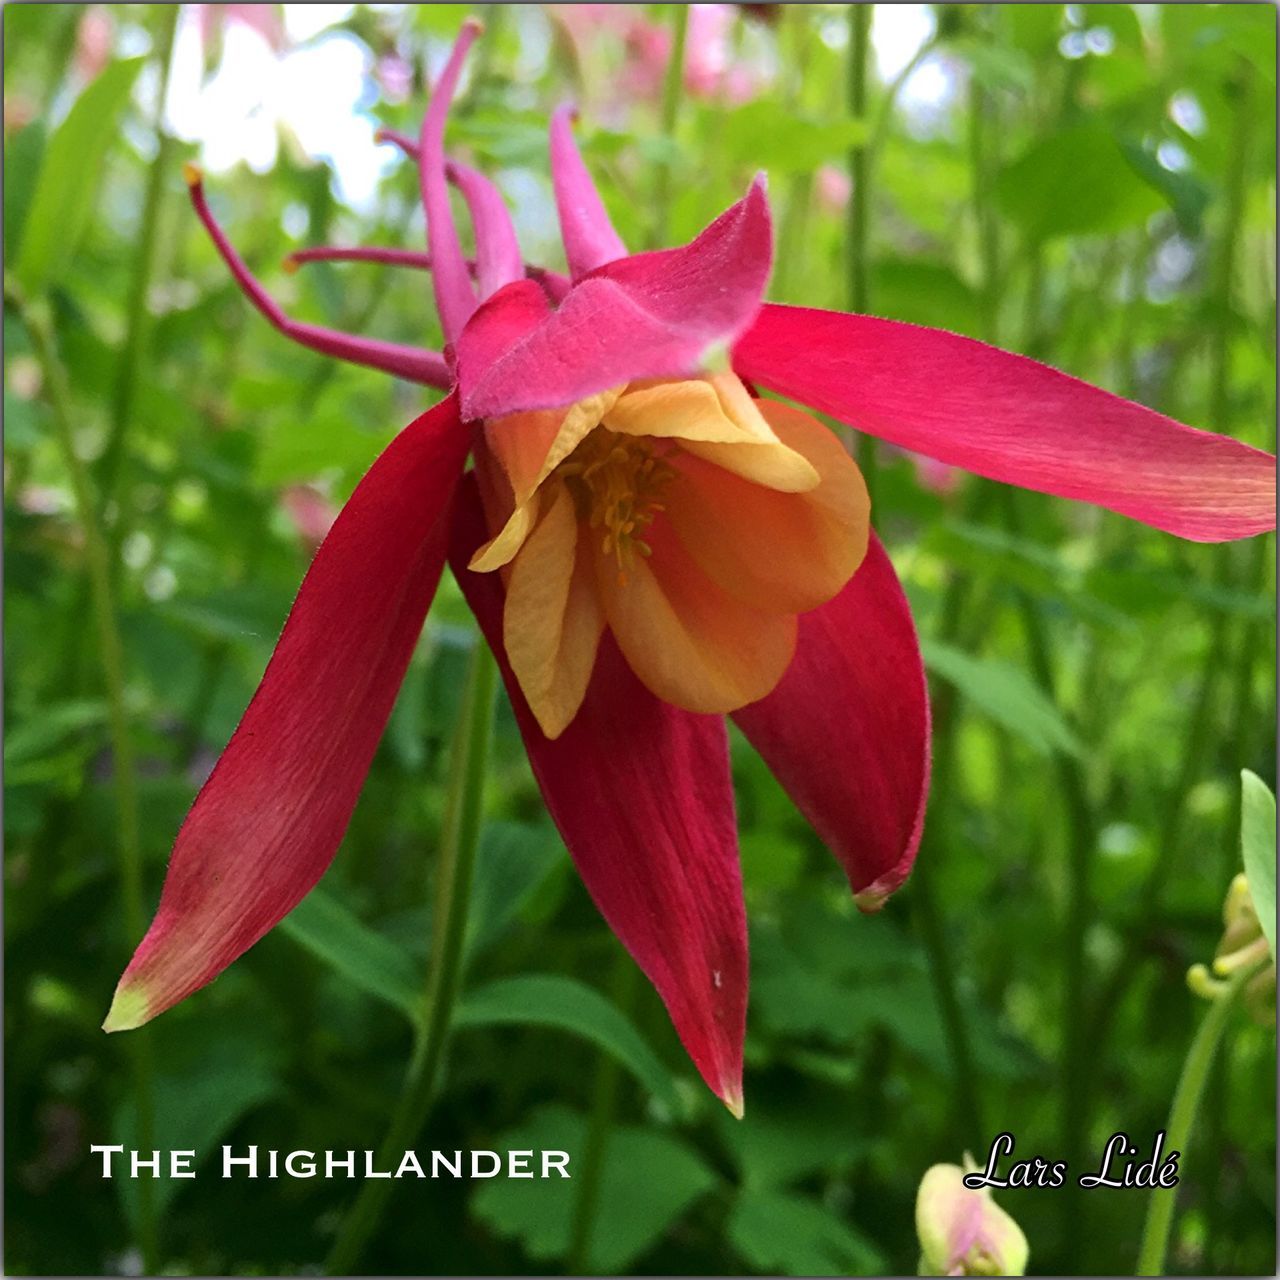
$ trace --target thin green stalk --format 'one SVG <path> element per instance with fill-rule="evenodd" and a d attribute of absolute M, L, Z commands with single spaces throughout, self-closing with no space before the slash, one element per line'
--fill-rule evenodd
<path fill-rule="evenodd" d="M 621 1066 L 613 1055 L 601 1053 L 594 1086 L 591 1110 L 578 1180 L 578 1194 L 574 1209 L 567 1272 L 572 1275 L 591 1275 L 592 1271 L 591 1247 L 599 1204 L 605 1158 L 609 1134 L 614 1118 Z M 625 952 L 619 952 L 613 987 L 614 1005 L 625 1014 L 630 1014 L 637 988 L 640 970 Z"/>
<path fill-rule="evenodd" d="M 946 928 L 932 887 L 936 868 L 947 849 L 946 827 L 939 836 L 938 815 L 945 813 L 952 798 L 955 754 L 955 729 L 958 692 L 953 684 L 946 684 L 932 692 L 934 759 L 930 791 L 930 809 L 933 817 L 926 826 L 926 836 L 910 882 L 910 903 L 925 951 L 926 959 L 946 1038 L 953 1076 L 953 1130 L 956 1144 L 980 1148 L 986 1140 L 982 1116 L 982 1100 L 973 1055 L 971 1038 L 958 993 L 956 974 L 959 967 L 950 950 Z M 938 636 L 945 643 L 956 641 L 974 581 L 966 574 L 954 572 L 944 594 Z M 979 488 L 970 504 L 975 514 L 985 504 L 987 488 Z"/>
<path fill-rule="evenodd" d="M 1183 1066 L 1173 1100 L 1166 1130 L 1167 1151 L 1180 1153 L 1180 1171 L 1186 1167 L 1184 1159 L 1208 1076 L 1237 1000 L 1247 984 L 1270 960 L 1237 971 L 1212 1003 L 1193 1039 Z M 1136 1274 L 1140 1276 L 1161 1276 L 1164 1272 L 1177 1194 L 1175 1188 L 1157 1188 L 1152 1191 L 1138 1254 Z"/>
<path fill-rule="evenodd" d="M 142 937 L 146 924 L 142 880 L 142 862 L 136 764 L 128 722 L 124 651 L 112 598 L 107 541 L 98 520 L 98 510 L 88 469 L 75 449 L 74 414 L 65 367 L 61 362 L 47 308 L 29 303 L 6 281 L 6 300 L 20 314 L 31 337 L 42 370 L 59 448 L 70 480 L 84 544 L 92 613 L 106 694 L 118 825 L 117 847 L 125 924 L 130 947 Z M 154 1106 L 150 1035 L 144 1027 L 129 1036 L 137 1126 L 137 1149 L 150 1151 L 154 1146 Z M 158 1226 L 155 1213 L 153 1184 L 146 1178 L 138 1180 L 139 1232 L 145 1272 L 155 1275 L 158 1263 Z"/>
<path fill-rule="evenodd" d="M 1091 1021 L 1094 1043 L 1102 1044 L 1107 1027 L 1137 972 L 1151 924 L 1159 917 L 1164 891 L 1176 867 L 1185 825 L 1183 817 L 1189 792 L 1207 757 L 1228 630 L 1228 616 L 1218 611 L 1211 620 L 1194 706 L 1156 844 L 1156 860 L 1143 885 L 1139 917 L 1128 931 L 1126 943 L 1097 1001 Z M 1251 69 L 1242 62 L 1235 100 L 1223 228 L 1214 270 L 1214 290 L 1218 320 L 1210 352 L 1209 426 L 1218 431 L 1228 433 L 1231 416 L 1228 318 L 1244 212 L 1251 136 Z M 1230 581 L 1231 545 L 1221 545 L 1215 565 L 1217 581 L 1224 586 Z M 1246 619 L 1241 628 L 1247 632 L 1251 624 Z"/>
<path fill-rule="evenodd" d="M 160 74 L 153 127 L 158 146 L 150 167 L 136 249 L 126 317 L 126 327 L 105 447 L 97 469 L 101 501 L 104 508 L 118 492 L 121 510 L 109 545 L 118 546 L 132 518 L 125 488 L 118 485 L 124 453 L 124 442 L 133 414 L 140 372 L 147 352 L 151 321 L 148 299 L 156 264 L 159 237 L 157 231 L 169 189 L 167 180 L 172 178 L 172 140 L 163 128 L 163 114 L 171 73 L 172 57 L 180 5 L 163 6 L 159 24 L 157 52 Z"/>
<path fill-rule="evenodd" d="M 864 138 L 849 149 L 848 170 L 851 184 L 847 228 L 847 297 L 849 310 L 864 314 L 869 308 L 869 262 L 868 257 L 870 194 L 869 138 Z M 856 3 L 848 7 L 847 109 L 851 120 L 863 123 L 867 120 L 871 26 L 874 4 Z M 877 451 L 875 438 L 862 431 L 858 436 L 857 459 L 874 506 Z"/>
<path fill-rule="evenodd" d="M 927 849 L 913 872 L 911 883 L 911 903 L 924 946 L 951 1062 L 953 1083 L 952 1104 L 953 1129 L 959 1146 L 980 1150 L 989 1137 L 985 1128 L 981 1093 L 974 1063 L 971 1039 L 959 997 L 955 976 L 956 964 L 950 953 L 943 920 L 933 888 L 934 868 Z M 933 798 L 934 807 L 939 809 L 943 794 L 935 784 Z"/>
<path fill-rule="evenodd" d="M 892 119 L 893 111 L 902 88 L 924 61 L 938 49 L 941 42 L 934 34 L 923 43 L 894 79 L 885 86 L 865 148 L 865 157 L 868 170 L 873 170 L 887 140 Z"/>
<path fill-rule="evenodd" d="M 813 173 L 795 173 L 787 180 L 778 225 L 771 296 L 775 300 L 785 302 L 791 299 L 794 267 L 801 257 L 799 249 L 806 237 L 813 190 Z M 814 26 L 802 6 L 784 10 L 778 42 L 783 51 L 783 64 L 789 69 L 783 84 L 782 106 L 789 115 L 801 112 L 803 89 L 810 60 L 810 43 Z M 740 38 L 742 22 L 734 26 Z"/>
<path fill-rule="evenodd" d="M 682 97 L 684 68 L 689 16 L 687 4 L 673 5 L 672 28 L 672 51 L 666 68 L 660 108 L 660 134 L 669 148 L 674 148 L 674 139 Z M 650 248 L 666 243 L 669 228 L 673 159 L 667 154 L 658 165 L 655 178 L 654 217 Z"/>
<path fill-rule="evenodd" d="M 396 1161 L 403 1151 L 412 1147 L 430 1111 L 443 1062 L 463 969 L 467 915 L 481 824 L 497 679 L 496 666 L 483 640 L 477 638 L 468 676 L 453 753 L 448 801 L 442 831 L 432 951 L 427 986 L 404 1084 L 378 1158 L 384 1167 Z M 326 1265 L 328 1275 L 350 1275 L 379 1223 L 393 1186 L 393 1179 L 367 1180 L 340 1228 Z"/>
<path fill-rule="evenodd" d="M 848 170 L 851 183 L 847 233 L 848 302 L 851 309 L 858 312 L 866 311 L 869 296 L 868 223 L 869 194 L 867 184 L 868 139 L 864 138 L 851 147 L 848 156 Z M 847 109 L 852 121 L 865 123 L 867 118 L 870 34 L 874 5 L 858 3 L 849 6 L 848 16 Z"/>
<path fill-rule="evenodd" d="M 993 185 L 993 161 L 990 151 L 987 123 L 992 111 L 991 98 L 975 77 L 971 82 L 969 103 L 971 188 L 971 195 L 978 234 L 985 336 L 989 342 L 997 342 L 999 282 L 999 228 L 995 212 L 987 196 Z"/>

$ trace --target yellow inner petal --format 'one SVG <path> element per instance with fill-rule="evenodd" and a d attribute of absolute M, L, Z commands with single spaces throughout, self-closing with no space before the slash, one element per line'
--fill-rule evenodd
<path fill-rule="evenodd" d="M 581 553 L 587 538 L 581 536 L 573 498 L 564 485 L 553 482 L 545 512 L 514 562 L 508 582 L 504 619 L 504 643 L 510 665 L 546 736 L 557 737 L 576 714 L 586 690 L 605 623 L 590 556 Z"/>
<path fill-rule="evenodd" d="M 569 724 L 585 696 L 602 631 L 607 624 L 636 675 L 661 699 L 696 712 L 726 712 L 768 695 L 787 668 L 795 645 L 797 614 L 836 595 L 860 564 L 868 541 L 868 502 L 857 467 L 830 432 L 808 414 L 770 402 L 756 402 L 736 377 L 726 374 L 702 379 L 635 383 L 588 398 L 564 411 L 521 414 L 487 424 L 478 466 L 489 478 L 487 510 L 495 536 L 472 558 L 475 571 L 502 569 L 508 582 L 503 638 L 514 674 L 545 734 L 554 738 Z"/>

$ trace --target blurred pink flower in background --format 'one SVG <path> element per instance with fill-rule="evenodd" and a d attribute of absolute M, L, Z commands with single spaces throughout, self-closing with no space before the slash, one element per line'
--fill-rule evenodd
<path fill-rule="evenodd" d="M 619 40 L 625 48 L 624 68 L 615 85 L 620 100 L 627 103 L 656 100 L 660 95 L 672 49 L 672 33 L 668 27 L 649 20 L 637 6 L 601 4 L 549 4 L 548 11 L 568 35 L 580 64 L 586 65 L 602 40 Z M 694 4 L 689 7 L 683 82 L 687 92 L 694 97 L 719 98 L 736 105 L 752 100 L 769 82 L 773 75 L 759 58 L 735 52 L 734 37 L 741 18 L 738 7 L 730 4 Z"/>
<path fill-rule="evenodd" d="M 310 554 L 315 554 L 337 517 L 337 508 L 315 487 L 305 484 L 293 484 L 282 490 L 280 503 L 302 542 Z"/>
<path fill-rule="evenodd" d="M 279 4 L 230 3 L 193 5 L 187 7 L 193 12 L 203 45 L 207 48 L 216 48 L 224 25 L 235 22 L 258 33 L 275 52 L 281 51 L 285 44 L 285 34 Z"/>
<path fill-rule="evenodd" d="M 756 60 L 734 55 L 733 34 L 741 15 L 736 6 L 728 4 L 696 4 L 690 6 L 684 78 L 685 86 L 692 95 L 710 98 L 722 98 L 732 104 L 740 104 L 752 100 L 766 87 L 771 77 L 765 67 Z"/>
<path fill-rule="evenodd" d="M 413 86 L 413 69 L 410 63 L 398 53 L 393 51 L 379 57 L 375 66 L 375 75 L 387 101 L 397 104 L 408 99 Z"/>
<path fill-rule="evenodd" d="M 103 70 L 111 56 L 115 32 L 115 23 L 111 14 L 105 7 L 96 5 L 86 8 L 77 27 L 73 65 L 76 73 L 86 81 L 93 79 Z"/>
<path fill-rule="evenodd" d="M 828 163 L 821 166 L 816 173 L 816 189 L 818 204 L 823 211 L 829 214 L 838 214 L 846 208 L 852 193 L 852 182 L 848 173 L 833 164 Z"/>
<path fill-rule="evenodd" d="M 882 453 L 888 458 L 901 458 L 911 461 L 917 482 L 923 489 L 940 497 L 948 497 L 957 492 L 962 484 L 963 474 L 959 468 L 885 442 L 880 445 Z"/>
<path fill-rule="evenodd" d="M 962 474 L 957 468 L 919 454 L 907 453 L 915 469 L 917 480 L 923 488 L 939 496 L 948 496 L 957 492 L 961 484 Z"/>

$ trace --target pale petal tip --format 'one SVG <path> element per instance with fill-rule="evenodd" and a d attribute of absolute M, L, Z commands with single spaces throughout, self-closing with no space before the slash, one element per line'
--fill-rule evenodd
<path fill-rule="evenodd" d="M 113 1001 L 102 1027 L 105 1032 L 110 1033 L 134 1029 L 146 1023 L 150 1018 L 149 1001 L 143 988 L 135 983 L 127 984 L 123 980 L 116 990 Z"/>
<path fill-rule="evenodd" d="M 858 910 L 865 914 L 875 914 L 879 912 L 888 900 L 892 891 L 881 883 L 877 881 L 866 889 L 853 895 L 855 904 Z"/>
<path fill-rule="evenodd" d="M 742 1120 L 744 1116 L 744 1099 L 741 1084 L 723 1085 L 719 1096 L 731 1115 L 738 1120 Z"/>

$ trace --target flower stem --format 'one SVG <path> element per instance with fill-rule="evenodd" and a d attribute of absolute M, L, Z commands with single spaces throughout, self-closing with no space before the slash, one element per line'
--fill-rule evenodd
<path fill-rule="evenodd" d="M 592 1275 L 591 1247 L 595 1223 L 598 1212 L 609 1133 L 614 1117 L 621 1065 L 613 1055 L 600 1053 L 585 1144 L 583 1152 L 578 1193 L 574 1208 L 567 1272 L 572 1275 Z M 625 952 L 619 952 L 613 985 L 613 1003 L 624 1015 L 631 1012 L 638 985 L 639 969 Z"/>
<path fill-rule="evenodd" d="M 126 431 L 133 417 L 134 400 L 150 328 L 148 297 L 157 259 L 157 230 L 169 190 L 166 180 L 171 178 L 172 141 L 164 128 L 164 107 L 167 96 L 180 5 L 162 6 L 156 47 L 160 75 L 153 126 L 158 145 L 149 171 L 127 311 L 125 333 L 106 443 L 97 469 L 101 502 L 105 507 L 117 489 Z M 128 503 L 123 500 L 110 545 L 119 546 L 130 519 Z"/>
<path fill-rule="evenodd" d="M 931 821 L 926 825 L 925 844 L 911 876 L 910 889 L 913 915 L 925 949 L 928 967 L 948 1046 L 953 1078 L 953 1145 L 980 1148 L 987 1141 L 983 1119 L 982 1096 L 974 1066 L 972 1042 L 960 1000 L 956 976 L 961 966 L 950 952 L 947 928 L 933 888 L 937 870 L 950 845 L 949 824 L 940 820 L 953 802 L 956 715 L 959 695 L 955 685 L 947 684 L 932 690 L 934 756 L 930 794 Z M 967 574 L 953 571 L 943 598 L 937 638 L 948 644 L 958 640 L 971 595 L 974 581 Z M 974 516 L 985 506 L 988 490 L 980 487 L 969 505 Z"/>
<path fill-rule="evenodd" d="M 1208 1076 L 1237 999 L 1249 981 L 1268 963 L 1269 959 L 1237 971 L 1214 1000 L 1193 1039 L 1183 1066 L 1174 1096 L 1166 1131 L 1168 1151 L 1184 1154 L 1191 1135 Z M 1163 1276 L 1177 1195 L 1177 1188 L 1154 1188 L 1151 1195 L 1139 1250 L 1135 1275 L 1143 1276 Z"/>
<path fill-rule="evenodd" d="M 851 188 L 848 210 L 847 241 L 847 300 L 850 311 L 864 313 L 869 307 L 869 163 L 868 139 L 864 138 L 849 149 L 848 166 Z M 856 3 L 849 6 L 848 21 L 847 105 L 849 116 L 856 122 L 866 123 L 870 35 L 874 4 Z M 873 502 L 875 497 L 876 441 L 869 433 L 861 432 L 858 438 L 858 461 Z"/>
<path fill-rule="evenodd" d="M 1228 616 L 1218 611 L 1210 620 L 1194 704 L 1155 846 L 1157 856 L 1141 888 L 1139 914 L 1127 931 L 1125 944 L 1097 998 L 1090 1021 L 1090 1038 L 1096 1054 L 1102 1052 L 1112 1021 L 1139 970 L 1153 924 L 1158 920 L 1166 890 L 1177 866 L 1185 827 L 1184 817 L 1188 796 L 1208 757 L 1218 705 L 1218 686 L 1224 674 L 1222 656 L 1228 642 Z M 1250 67 L 1242 62 L 1236 93 L 1231 131 L 1232 149 L 1228 162 L 1226 199 L 1220 246 L 1215 262 L 1214 287 L 1219 319 L 1210 353 L 1209 427 L 1228 434 L 1231 420 L 1229 314 L 1244 211 L 1252 127 Z M 1230 585 L 1230 544 L 1221 544 L 1215 564 L 1218 585 Z M 1240 628 L 1246 635 L 1251 624 L 1245 619 Z"/>
<path fill-rule="evenodd" d="M 848 210 L 848 302 L 851 309 L 858 312 L 866 311 L 869 291 L 867 247 L 868 243 L 868 147 L 865 139 L 850 147 L 848 165 L 851 188 Z M 858 3 L 849 6 L 848 62 L 847 67 L 847 106 L 849 115 L 855 122 L 865 122 L 867 117 L 867 89 L 871 23 L 874 5 Z"/>
<path fill-rule="evenodd" d="M 107 541 L 101 526 L 88 469 L 76 451 L 70 390 L 46 306 L 29 302 L 6 280 L 5 301 L 19 313 L 30 336 L 42 370 L 58 444 L 69 477 L 83 540 L 93 618 L 106 694 L 118 825 L 118 856 L 125 925 L 130 947 L 144 934 L 146 922 L 142 883 L 141 839 L 137 790 L 137 775 L 126 702 L 124 649 L 112 600 Z M 150 1032 L 143 1027 L 128 1037 L 131 1054 L 138 1150 L 151 1150 L 154 1145 L 154 1108 Z M 138 1227 L 145 1274 L 157 1274 L 158 1234 L 152 1182 L 146 1178 L 138 1180 Z"/>
<path fill-rule="evenodd" d="M 403 1087 L 378 1155 L 382 1168 L 397 1162 L 404 1151 L 412 1146 L 425 1121 L 436 1091 L 462 975 L 467 918 L 476 854 L 482 822 L 483 794 L 491 738 L 497 671 L 484 640 L 476 638 L 453 754 L 447 806 L 442 831 L 432 952 L 426 991 L 415 1031 L 414 1044 Z M 329 1275 L 351 1275 L 386 1206 L 394 1180 L 367 1180 L 341 1227 L 325 1266 Z"/>
<path fill-rule="evenodd" d="M 673 5 L 672 29 L 673 44 L 664 79 L 660 109 L 660 132 L 668 147 L 674 147 L 674 137 L 682 95 L 689 13 L 687 4 Z M 668 235 L 671 196 L 672 162 L 671 155 L 666 155 L 657 166 L 654 203 L 654 223 L 649 247 L 654 248 L 665 243 Z"/>

